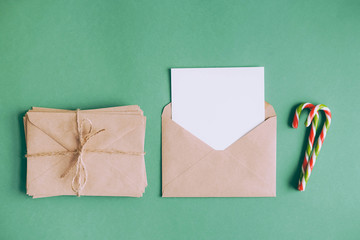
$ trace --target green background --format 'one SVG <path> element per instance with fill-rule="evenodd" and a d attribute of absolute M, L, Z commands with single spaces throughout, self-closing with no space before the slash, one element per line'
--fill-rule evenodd
<path fill-rule="evenodd" d="M 8 1 L 1 0 L 0 6 L 0 239 L 279 239 L 360 239 L 360 181 L 358 100 L 360 87 L 360 0 L 291 1 L 287 0 L 268 1 L 157 0 L 127 1 L 32 1 L 28 0 Z M 265 98 L 275 107 L 278 116 L 277 165 L 277 198 L 185 198 L 161 199 L 161 114 L 163 106 L 170 102 L 170 67 L 221 67 L 240 66 L 265 66 Z M 149 184 L 143 198 L 91 197 L 58 197 L 33 200 L 25 194 L 26 167 L 24 138 L 21 117 L 32 106 L 77 109 L 105 107 L 129 104 L 139 104 L 147 116 L 146 145 L 146 164 Z M 299 129 L 292 129 L 290 125 L 295 106 L 304 101 L 327 104 L 333 112 L 333 121 L 306 191 L 301 193 L 295 189 L 305 146 L 307 132 L 302 123 L 306 120 L 303 115 Z"/>

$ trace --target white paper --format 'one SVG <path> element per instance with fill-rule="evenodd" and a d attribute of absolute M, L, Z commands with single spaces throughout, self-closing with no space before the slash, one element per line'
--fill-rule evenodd
<path fill-rule="evenodd" d="M 181 126 L 198 138 L 216 150 L 223 150 L 225 149 L 259 124 L 264 121 L 265 117 L 264 90 L 264 67 L 244 67 L 242 68 L 179 68 L 171 69 L 172 119 Z"/>

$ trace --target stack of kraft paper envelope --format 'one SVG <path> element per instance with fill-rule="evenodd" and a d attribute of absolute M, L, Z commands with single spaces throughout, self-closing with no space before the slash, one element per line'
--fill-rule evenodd
<path fill-rule="evenodd" d="M 276 115 L 273 107 L 268 103 L 264 101 L 264 68 L 201 68 L 199 69 L 171 69 L 172 102 L 165 107 L 162 114 L 162 197 L 276 197 Z"/>
<path fill-rule="evenodd" d="M 144 143 L 146 118 L 138 105 L 88 110 L 78 110 L 74 111 L 34 107 L 26 113 L 24 120 L 27 151 L 27 194 L 35 198 L 65 195 L 122 196 L 141 197 L 147 185 L 147 181 L 144 158 Z"/>

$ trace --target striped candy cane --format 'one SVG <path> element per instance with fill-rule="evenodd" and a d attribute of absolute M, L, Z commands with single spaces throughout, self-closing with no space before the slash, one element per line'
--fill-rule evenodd
<path fill-rule="evenodd" d="M 320 104 L 318 105 L 317 105 L 313 108 L 312 109 L 307 119 L 306 125 L 309 126 L 311 122 L 315 117 L 316 113 L 320 110 L 324 111 L 325 113 L 326 119 L 321 133 L 317 141 L 316 146 L 313 152 L 312 153 L 311 158 L 307 165 L 305 174 L 304 178 L 304 182 L 305 182 L 303 190 L 305 190 L 305 187 L 308 181 L 320 151 L 329 128 L 331 123 L 331 111 L 326 105 Z"/>
<path fill-rule="evenodd" d="M 304 178 L 306 166 L 307 166 L 311 152 L 312 150 L 315 137 L 319 119 L 319 116 L 317 112 L 316 112 L 313 119 L 311 128 L 308 141 L 307 149 L 306 149 L 303 163 L 301 169 L 298 187 L 299 192 L 304 190 L 305 182 L 305 178 Z M 313 104 L 309 103 L 303 103 L 298 106 L 295 112 L 294 118 L 292 124 L 293 128 L 297 128 L 298 126 L 300 115 L 302 111 L 306 108 L 313 108 L 314 106 Z"/>

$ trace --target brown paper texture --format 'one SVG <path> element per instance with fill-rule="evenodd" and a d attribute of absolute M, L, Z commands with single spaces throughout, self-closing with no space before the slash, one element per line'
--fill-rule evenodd
<path fill-rule="evenodd" d="M 144 153 L 144 143 L 146 119 L 138 106 L 120 107 L 79 111 L 79 118 L 86 120 L 83 126 L 83 132 L 92 127 L 97 130 L 105 130 L 90 138 L 84 148 L 83 160 L 87 170 L 87 182 L 80 195 L 105 196 L 122 196 L 141 197 L 147 184 L 144 158 L 144 154 L 127 154 L 131 153 Z M 34 197 L 45 197 L 63 195 L 73 195 L 77 194 L 72 190 L 72 182 L 77 168 L 72 168 L 64 178 L 59 177 L 77 162 L 77 154 L 73 154 L 46 156 L 36 156 L 36 154 L 43 153 L 78 151 L 77 115 L 75 111 L 41 108 L 34 108 L 28 111 L 24 118 L 26 140 L 28 157 L 27 176 L 27 194 Z M 122 154 L 110 152 L 122 152 Z"/>
<path fill-rule="evenodd" d="M 264 122 L 259 125 L 224 150 L 215 150 L 194 136 L 171 119 L 171 103 L 164 107 L 162 118 L 162 197 L 276 197 L 276 115 L 272 106 L 266 102 L 265 106 L 266 118 Z"/>

